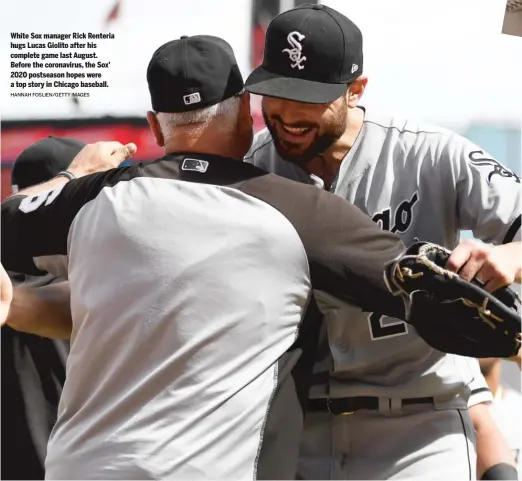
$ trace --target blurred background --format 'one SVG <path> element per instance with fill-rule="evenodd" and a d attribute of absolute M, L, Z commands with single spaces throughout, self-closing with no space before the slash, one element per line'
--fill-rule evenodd
<path fill-rule="evenodd" d="M 116 39 L 96 41 L 99 55 L 112 64 L 105 76 L 111 86 L 106 89 L 89 89 L 90 97 L 74 102 L 69 98 L 11 97 L 8 74 L 2 75 L 1 104 L 1 152 L 2 198 L 11 194 L 10 177 L 12 164 L 21 151 L 36 140 L 49 135 L 73 137 L 88 142 L 107 140 L 136 143 L 139 150 L 135 160 L 151 160 L 163 154 L 154 143 L 145 120 L 145 112 L 150 108 L 145 73 L 149 59 L 158 46 L 181 35 L 210 34 L 224 37 L 233 47 L 245 78 L 262 60 L 265 29 L 272 18 L 279 13 L 302 3 L 324 3 L 346 14 L 361 28 L 364 36 L 365 73 L 370 79 L 362 104 L 366 107 L 428 121 L 457 131 L 476 143 L 518 174 L 522 175 L 522 38 L 501 34 L 506 10 L 506 0 L 371 0 L 364 1 L 342 0 L 309 1 L 293 0 L 146 0 L 91 0 L 87 2 L 18 0 L 17 7 L 3 12 L 0 21 L 2 66 L 11 65 L 10 32 L 67 33 L 73 32 L 114 33 Z M 511 363 L 503 370 L 508 384 L 520 389 L 520 371 Z M 263 127 L 258 98 L 252 98 L 256 130 Z"/>

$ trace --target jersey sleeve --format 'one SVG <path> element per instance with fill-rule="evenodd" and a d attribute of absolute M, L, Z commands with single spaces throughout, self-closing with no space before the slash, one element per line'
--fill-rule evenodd
<path fill-rule="evenodd" d="M 54 188 L 36 195 L 15 195 L 2 202 L 1 211 L 1 257 L 3 266 L 7 270 L 33 275 L 41 275 L 49 271 L 56 275 L 56 271 L 52 272 L 47 267 L 43 268 L 38 259 L 44 259 L 48 256 L 55 256 L 59 258 L 67 255 L 67 244 L 69 229 L 75 217 L 83 206 L 95 198 L 105 186 L 120 180 L 128 176 L 130 167 L 125 167 L 94 174 L 73 180 Z"/>
<path fill-rule="evenodd" d="M 492 402 L 493 398 L 492 394 L 482 373 L 480 367 L 478 360 L 474 358 L 465 358 L 469 363 L 470 369 L 473 375 L 472 380 L 469 385 L 470 390 L 471 390 L 468 402 L 468 408 L 484 402 Z"/>
<path fill-rule="evenodd" d="M 446 178 L 444 183 L 456 186 L 456 203 L 455 210 L 457 217 L 457 228 L 461 230 L 471 230 L 475 237 L 485 242 L 497 245 L 504 243 L 521 240 L 521 177 L 507 168 L 492 156 L 468 140 L 454 133 L 441 151 L 441 163 L 439 167 L 445 170 L 449 165 L 451 178 Z"/>
<path fill-rule="evenodd" d="M 404 319 L 404 306 L 401 299 L 390 294 L 385 285 L 383 274 L 385 264 L 399 256 L 406 248 L 397 235 L 383 230 L 358 208 L 344 199 L 312 186 L 294 182 L 272 174 L 268 174 L 248 182 L 241 190 L 270 204 L 282 213 L 294 226 L 303 244 L 308 259 L 312 288 L 317 291 L 323 291 L 335 298 L 359 307 L 368 312 L 374 312 L 377 305 L 383 314 L 398 318 Z"/>

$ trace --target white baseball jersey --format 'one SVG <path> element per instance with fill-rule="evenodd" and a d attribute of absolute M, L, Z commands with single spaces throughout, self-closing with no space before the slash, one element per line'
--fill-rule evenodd
<path fill-rule="evenodd" d="M 504 167 L 481 149 L 456 133 L 406 120 L 365 112 L 365 120 L 361 131 L 352 148 L 343 160 L 331 191 L 353 203 L 385 229 L 399 235 L 407 246 L 417 240 L 433 242 L 453 249 L 459 241 L 459 230 L 472 230 L 475 236 L 488 243 L 500 244 L 520 238 L 520 177 Z M 359 308 L 339 303 L 333 310 L 329 296 L 316 292 L 319 304 L 326 299 L 330 302 L 322 306 L 326 320 L 331 356 L 316 365 L 316 371 L 330 370 L 330 397 L 375 396 L 393 398 L 405 398 L 434 396 L 436 407 L 464 407 L 471 391 L 478 395 L 469 400 L 469 405 L 492 399 L 476 360 L 442 353 L 431 348 L 420 338 L 412 327 L 403 322 L 380 315 L 378 303 L 373 314 L 363 313 Z M 282 176 L 323 188 L 323 180 L 284 160 L 278 155 L 269 131 L 265 129 L 257 133 L 245 161 Z M 310 397 L 323 397 L 326 389 L 323 374 L 323 383 L 312 388 Z"/>
<path fill-rule="evenodd" d="M 497 425 L 504 437 L 508 445 L 512 451 L 517 464 L 517 468 L 519 475 L 519 479 L 522 472 L 522 432 L 520 428 L 522 416 L 522 393 L 508 387 L 501 387 L 491 406 L 491 413 Z"/>

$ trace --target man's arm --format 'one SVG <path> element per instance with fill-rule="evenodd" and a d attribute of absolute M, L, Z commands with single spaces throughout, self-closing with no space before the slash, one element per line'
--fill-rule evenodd
<path fill-rule="evenodd" d="M 440 160 L 436 166 L 442 173 L 443 185 L 455 187 L 452 193 L 448 187 L 448 195 L 444 198 L 454 203 L 449 209 L 457 213 L 457 228 L 463 230 L 471 230 L 476 238 L 485 243 L 465 239 L 453 252 L 446 266 L 468 281 L 475 277 L 486 283 L 486 290 L 491 292 L 501 287 L 520 281 L 522 276 L 521 212 L 522 198 L 522 180 L 520 176 L 505 167 L 482 149 L 461 136 L 453 135 L 442 150 Z"/>
<path fill-rule="evenodd" d="M 97 172 L 103 172 L 117 167 L 124 161 L 132 157 L 137 151 L 136 145 L 131 143 L 124 146 L 118 142 L 98 142 L 98 143 L 86 145 L 77 155 L 70 164 L 67 170 L 77 178 Z M 68 182 L 67 178 L 61 176 L 53 178 L 46 182 L 20 190 L 15 195 L 35 196 L 42 193 L 53 190 L 63 185 Z"/>
<path fill-rule="evenodd" d="M 14 288 L 12 300 L 5 324 L 18 331 L 56 339 L 70 339 L 72 331 L 72 319 L 70 309 L 70 292 L 68 282 L 64 281 L 46 286 L 34 288 L 21 286 Z"/>
<path fill-rule="evenodd" d="M 309 262 L 312 287 L 316 290 L 323 291 L 336 298 L 357 306 L 368 312 L 374 312 L 377 306 L 384 315 L 404 319 L 405 313 L 404 305 L 400 297 L 393 296 L 386 287 L 383 274 L 386 263 L 390 262 L 404 252 L 405 247 L 398 236 L 382 229 L 358 208 L 344 199 L 312 186 L 299 183 L 271 174 L 265 174 L 250 180 L 241 186 L 241 190 L 270 204 L 285 216 L 295 228 L 302 242 Z"/>
<path fill-rule="evenodd" d="M 84 205 L 95 198 L 103 188 L 128 176 L 134 167 L 130 166 L 89 175 L 70 181 L 60 178 L 23 190 L 2 202 L 1 211 L 2 236 L 1 241 L 1 257 L 3 265 L 7 270 L 36 275 L 49 272 L 61 277 L 67 273 L 53 271 L 60 261 L 60 256 L 67 256 L 67 240 L 69 229 L 76 215 Z M 112 162 L 124 160 L 129 151 L 123 147 L 114 153 L 114 142 L 87 145 L 77 156 L 84 165 L 95 165 L 97 159 L 110 158 Z"/>
<path fill-rule="evenodd" d="M 511 479 L 516 480 L 516 464 L 510 449 L 506 441 L 494 421 L 487 403 L 480 403 L 470 407 L 470 413 L 476 433 L 477 465 L 477 475 L 478 479 Z M 509 476 L 496 476 L 498 471 L 503 474 L 505 473 Z M 482 477 L 489 471 L 489 475 L 485 478 Z"/>
<path fill-rule="evenodd" d="M 493 396 L 489 388 L 487 381 L 481 371 L 479 363 L 477 359 L 468 357 L 458 357 L 459 362 L 466 363 L 473 376 L 469 386 L 471 393 L 468 402 L 468 407 L 475 431 L 476 435 L 477 465 L 477 478 L 481 479 L 484 474 L 490 469 L 503 463 L 514 466 L 514 460 L 508 445 L 493 419 L 490 409 L 490 403 L 493 402 Z"/>

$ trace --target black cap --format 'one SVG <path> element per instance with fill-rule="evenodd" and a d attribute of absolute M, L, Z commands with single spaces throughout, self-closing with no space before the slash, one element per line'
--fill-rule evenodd
<path fill-rule="evenodd" d="M 11 183 L 15 192 L 21 189 L 35 185 L 49 180 L 62 171 L 67 169 L 72 161 L 76 156 L 87 144 L 74 139 L 49 136 L 46 138 L 36 142 L 24 150 L 17 158 L 12 169 L 11 178 Z"/>
<path fill-rule="evenodd" d="M 362 34 L 358 27 L 346 17 L 335 10 L 324 5 L 304 5 L 287 11 L 274 18 L 267 28 L 263 64 L 253 71 L 246 81 L 245 89 L 252 93 L 302 102 L 323 104 L 332 102 L 344 94 L 348 84 L 362 74 L 363 65 Z"/>
<path fill-rule="evenodd" d="M 231 46 L 224 40 L 218 37 L 202 36 L 184 36 L 179 39 L 166 43 L 155 51 L 147 69 L 147 78 L 153 109 L 157 112 L 184 112 L 204 108 L 218 103 L 229 98 L 243 90 L 244 83 Z"/>

